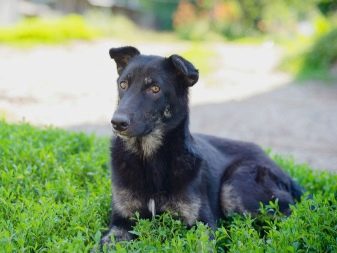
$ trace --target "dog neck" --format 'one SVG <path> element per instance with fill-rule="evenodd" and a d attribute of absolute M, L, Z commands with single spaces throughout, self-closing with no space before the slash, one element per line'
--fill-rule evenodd
<path fill-rule="evenodd" d="M 169 194 L 171 192 L 178 192 L 185 187 L 187 181 L 193 180 L 199 170 L 199 164 L 201 160 L 196 149 L 194 149 L 193 139 L 188 128 L 188 117 L 185 117 L 175 128 L 161 135 L 156 147 L 146 154 L 151 156 L 145 156 L 144 148 L 141 146 L 145 140 L 129 139 L 125 140 L 119 137 L 115 139 L 112 157 L 112 165 L 116 182 L 125 187 L 131 188 L 136 192 L 147 195 L 150 198 L 155 199 L 157 195 Z M 151 210 L 154 210 L 151 204 Z"/>

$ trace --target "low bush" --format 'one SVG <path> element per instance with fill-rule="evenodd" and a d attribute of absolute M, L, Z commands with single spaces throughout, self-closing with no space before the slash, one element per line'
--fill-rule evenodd
<path fill-rule="evenodd" d="M 108 164 L 108 139 L 77 133 L 71 133 L 54 128 L 38 129 L 26 124 L 12 125 L 0 120 L 0 248 L 2 252 L 89 252 L 98 242 L 109 221 L 110 201 L 110 180 Z M 313 195 L 310 199 L 306 197 L 292 208 L 292 215 L 286 218 L 278 212 L 277 202 L 261 208 L 261 214 L 257 217 L 235 215 L 222 221 L 214 235 L 215 240 L 209 240 L 209 235 L 213 233 L 208 227 L 200 223 L 190 229 L 167 213 L 152 220 L 145 220 L 135 216 L 137 223 L 132 232 L 139 237 L 134 241 L 116 243 L 112 252 L 316 252 L 337 252 L 337 175 L 324 172 L 314 171 L 304 165 L 297 165 L 292 161 L 275 155 L 274 160 L 294 177 Z"/>

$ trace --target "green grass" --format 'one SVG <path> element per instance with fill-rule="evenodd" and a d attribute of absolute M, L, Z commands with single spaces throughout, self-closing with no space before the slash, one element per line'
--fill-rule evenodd
<path fill-rule="evenodd" d="M 101 36 L 101 32 L 100 30 L 89 25 L 81 16 L 75 15 L 70 15 L 64 17 L 53 19 L 33 18 L 25 19 L 13 26 L 5 27 L 0 27 L 0 44 L 4 44 L 22 47 L 29 47 L 42 44 L 59 44 L 75 40 L 91 40 Z"/>
<path fill-rule="evenodd" d="M 0 120 L 0 252 L 87 252 L 99 241 L 102 231 L 107 228 L 110 205 L 110 184 L 108 164 L 108 139 L 49 128 L 37 129 L 26 124 L 12 125 Z M 188 230 L 179 220 L 175 220 L 168 214 L 157 217 L 152 220 L 145 220 L 135 217 L 138 221 L 132 232 L 138 235 L 138 239 L 131 242 L 117 243 L 114 250 L 118 252 L 320 252 L 337 252 L 337 175 L 324 172 L 313 171 L 305 165 L 296 165 L 293 161 L 275 157 L 276 161 L 300 182 L 313 195 L 312 199 L 305 200 L 295 206 L 292 215 L 287 218 L 278 213 L 268 214 L 271 209 L 277 210 L 277 205 L 272 203 L 268 206 L 262 208 L 262 213 L 258 217 L 242 216 L 232 216 L 222 222 L 215 234 L 216 240 L 209 240 L 210 231 L 207 226 L 200 223 Z"/>
<path fill-rule="evenodd" d="M 299 75 L 302 76 L 306 76 L 311 72 L 312 77 L 321 79 L 325 77 L 330 77 L 330 69 L 333 64 L 337 64 L 337 28 L 335 28 L 325 34 L 317 39 L 307 52 L 303 56 L 303 63 L 300 70 Z"/>

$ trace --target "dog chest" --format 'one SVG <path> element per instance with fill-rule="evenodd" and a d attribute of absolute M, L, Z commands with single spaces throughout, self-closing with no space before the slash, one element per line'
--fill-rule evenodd
<path fill-rule="evenodd" d="M 172 196 L 168 197 L 163 195 L 158 195 L 151 198 L 146 199 L 136 195 L 136 194 L 129 190 L 121 188 L 114 188 L 113 195 L 113 208 L 121 215 L 126 218 L 131 218 L 136 212 L 148 214 L 153 217 L 158 214 L 165 212 L 169 212 L 180 217 L 185 223 L 189 225 L 193 225 L 198 218 L 201 205 L 201 201 L 199 197 L 195 196 L 191 197 L 181 196 Z"/>

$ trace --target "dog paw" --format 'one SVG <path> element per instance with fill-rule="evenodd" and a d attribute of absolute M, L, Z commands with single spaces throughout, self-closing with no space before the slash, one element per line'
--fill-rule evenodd
<path fill-rule="evenodd" d="M 131 240 L 132 238 L 130 233 L 125 229 L 114 226 L 109 230 L 109 231 L 101 240 L 101 245 L 110 245 L 114 242 L 124 241 Z"/>

